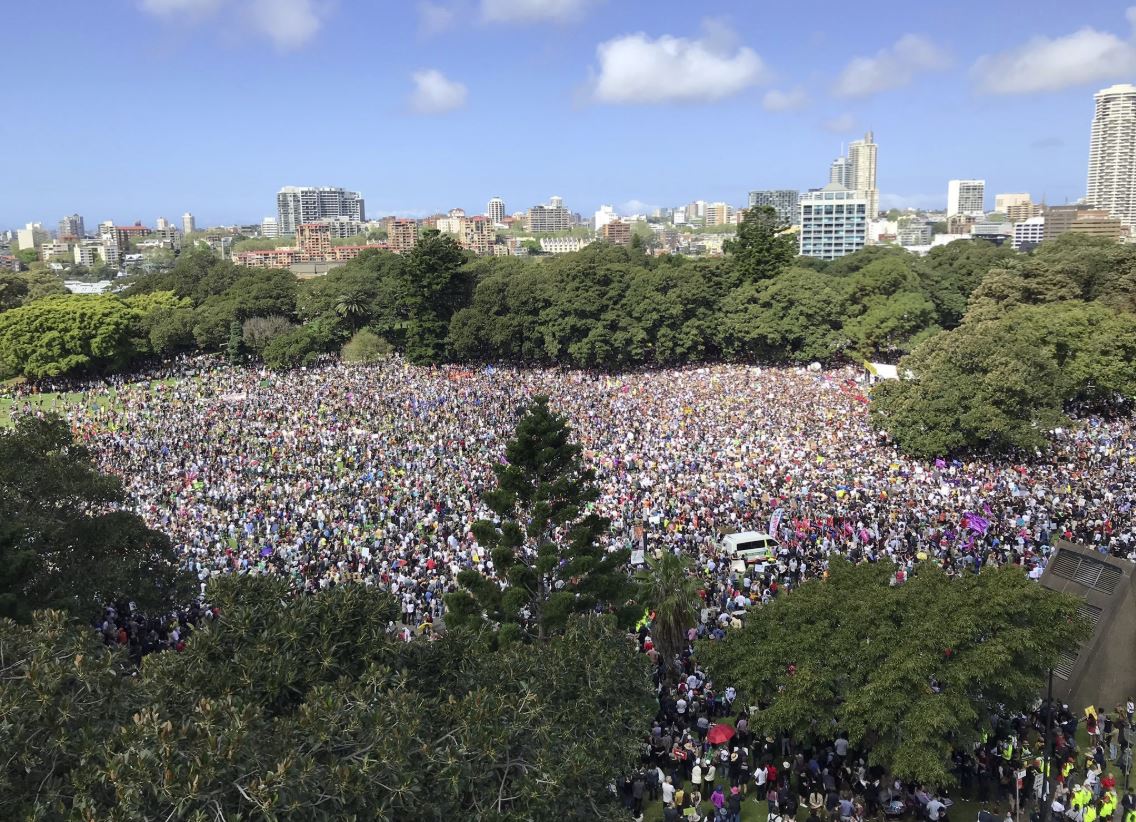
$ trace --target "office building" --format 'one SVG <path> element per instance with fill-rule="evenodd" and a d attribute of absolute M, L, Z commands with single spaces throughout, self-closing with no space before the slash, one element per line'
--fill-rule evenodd
<path fill-rule="evenodd" d="M 1095 110 L 1092 124 L 1086 202 L 1094 207 L 1106 210 L 1130 231 L 1136 226 L 1136 85 L 1120 83 L 1095 93 Z"/>
<path fill-rule="evenodd" d="M 1017 250 L 1028 251 L 1035 247 L 1045 240 L 1046 220 L 1045 216 L 1036 216 L 1013 224 L 1013 230 L 1012 247 Z"/>
<path fill-rule="evenodd" d="M 489 200 L 487 207 L 486 215 L 494 225 L 501 224 L 506 214 L 506 209 L 504 200 L 499 197 L 494 197 Z"/>
<path fill-rule="evenodd" d="M 42 245 L 50 240 L 50 233 L 42 227 L 42 223 L 27 223 L 25 228 L 17 230 L 17 242 L 20 250 L 39 249 Z"/>
<path fill-rule="evenodd" d="M 277 194 L 277 219 L 280 235 L 291 235 L 295 233 L 297 226 L 318 221 L 325 218 L 348 218 L 362 222 L 366 221 L 364 199 L 360 194 L 336 187 L 305 187 L 285 186 Z"/>
<path fill-rule="evenodd" d="M 605 223 L 601 231 L 602 240 L 614 245 L 630 246 L 632 234 L 630 224 L 618 219 Z"/>
<path fill-rule="evenodd" d="M 330 226 L 325 222 L 302 223 L 296 230 L 296 245 L 301 251 L 305 260 L 323 260 L 331 251 L 331 233 Z"/>
<path fill-rule="evenodd" d="M 187 235 L 196 232 L 196 222 L 193 214 L 187 212 L 182 215 L 182 226 L 183 234 Z"/>
<path fill-rule="evenodd" d="M 783 225 L 795 225 L 799 223 L 799 206 L 800 192 L 796 190 L 761 190 L 748 192 L 748 208 L 770 206 L 776 211 L 778 222 Z"/>
<path fill-rule="evenodd" d="M 416 221 L 411 219 L 392 219 L 389 224 L 388 233 L 388 242 L 392 250 L 399 254 L 411 251 L 417 243 L 418 235 L 418 226 Z"/>
<path fill-rule="evenodd" d="M 817 191 L 810 191 L 801 195 L 801 223 L 799 239 L 801 255 L 826 259 L 833 259 L 850 254 L 863 248 L 867 239 L 869 196 L 867 192 L 848 189 L 836 183 L 831 183 Z"/>
<path fill-rule="evenodd" d="M 562 205 L 556 206 L 551 203 L 560 199 L 553 197 L 548 206 L 542 205 L 534 206 L 527 211 L 525 217 L 525 231 L 532 233 L 549 233 L 569 230 L 571 226 L 571 215 Z"/>
<path fill-rule="evenodd" d="M 947 210 L 946 215 L 948 219 L 953 216 L 958 215 L 981 217 L 984 213 L 985 181 L 976 179 L 966 180 L 955 179 L 948 182 Z"/>
<path fill-rule="evenodd" d="M 602 231 L 603 227 L 609 223 L 619 218 L 612 205 L 602 205 L 594 214 L 593 219 L 593 228 L 598 232 Z"/>
<path fill-rule="evenodd" d="M 1067 232 L 1071 232 L 1106 238 L 1112 240 L 1119 240 L 1128 233 L 1128 228 L 1106 209 L 1092 208 L 1086 205 L 1049 206 L 1045 213 L 1045 240 L 1052 240 Z"/>
<path fill-rule="evenodd" d="M 58 238 L 61 240 L 77 240 L 83 238 L 85 234 L 84 218 L 78 214 L 73 214 L 62 218 L 59 222 Z"/>

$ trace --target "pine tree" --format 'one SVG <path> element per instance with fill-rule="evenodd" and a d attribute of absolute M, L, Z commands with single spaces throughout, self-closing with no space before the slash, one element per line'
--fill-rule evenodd
<path fill-rule="evenodd" d="M 582 464 L 579 445 L 571 441 L 567 419 L 551 411 L 546 397 L 537 397 L 526 411 L 506 449 L 506 463 L 495 467 L 498 487 L 486 495 L 486 503 L 497 516 L 497 521 L 480 520 L 472 528 L 481 549 L 489 552 L 495 574 L 505 585 L 470 568 L 457 576 L 464 589 L 448 596 L 447 623 L 472 625 L 483 620 L 500 627 L 502 638 L 539 637 L 562 630 L 571 614 L 600 610 L 615 611 L 621 626 L 633 624 L 636 608 L 630 604 L 636 589 L 624 569 L 630 555 L 627 550 L 608 551 L 599 543 L 610 521 L 587 510 L 596 497 L 593 471 Z"/>

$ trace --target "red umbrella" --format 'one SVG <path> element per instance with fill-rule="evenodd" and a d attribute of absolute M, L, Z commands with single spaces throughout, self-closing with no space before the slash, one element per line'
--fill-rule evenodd
<path fill-rule="evenodd" d="M 711 744 L 721 744 L 732 738 L 736 732 L 733 726 L 726 724 L 717 724 L 710 728 L 707 737 L 707 741 Z"/>

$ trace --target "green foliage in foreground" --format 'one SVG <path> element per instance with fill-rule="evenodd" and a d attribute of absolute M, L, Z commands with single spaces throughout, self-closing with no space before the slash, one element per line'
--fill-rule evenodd
<path fill-rule="evenodd" d="M 404 643 L 385 636 L 386 624 L 397 608 L 389 596 L 354 584 L 291 600 L 284 581 L 247 577 L 220 580 L 208 591 L 221 616 L 191 638 L 185 651 L 148 656 L 138 677 L 121 676 L 122 657 L 103 648 L 88 630 L 68 626 L 58 613 L 40 613 L 31 627 L 0 622 L 0 651 L 6 668 L 0 687 L 0 742 L 7 763 L 0 771 L 0 818 L 133 820 L 146 819 L 404 820 L 409 819 L 622 819 L 623 810 L 606 785 L 638 760 L 637 739 L 652 711 L 650 676 L 644 659 L 608 621 L 593 617 L 573 619 L 563 635 L 548 643 L 491 650 L 474 634 L 451 634 L 433 642 Z"/>
<path fill-rule="evenodd" d="M 179 562 L 167 536 L 147 528 L 138 516 L 111 507 L 125 499 L 119 479 L 97 472 L 87 449 L 72 442 L 70 431 L 59 417 L 22 417 L 13 428 L 0 429 L 0 615 L 26 623 L 35 609 L 52 608 L 66 611 L 82 619 L 98 614 L 102 604 L 122 597 L 134 599 L 140 607 L 161 612 L 190 595 L 190 581 L 179 569 Z"/>
<path fill-rule="evenodd" d="M 1077 613 L 1077 599 L 1038 586 L 1016 566 L 990 568 L 952 580 L 933 564 L 922 564 L 908 582 L 891 586 L 891 563 L 853 565 L 833 557 L 828 579 L 812 581 L 750 614 L 744 627 L 718 642 L 700 643 L 698 652 L 716 680 L 734 683 L 747 704 L 766 706 L 752 717 L 753 728 L 766 732 L 786 732 L 805 744 L 831 737 L 833 729 L 848 732 L 851 743 L 870 750 L 869 759 L 899 778 L 939 787 L 953 784 L 951 753 L 955 749 L 967 750 L 978 741 L 991 713 L 1028 710 L 1042 688 L 1048 668 L 1057 661 L 1058 653 L 1086 637 L 1089 627 Z"/>

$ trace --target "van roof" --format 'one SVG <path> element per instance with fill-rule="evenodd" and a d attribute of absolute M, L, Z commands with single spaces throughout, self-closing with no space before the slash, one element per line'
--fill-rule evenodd
<path fill-rule="evenodd" d="M 731 544 L 736 544 L 761 540 L 773 540 L 774 538 L 767 534 L 760 532 L 749 531 L 730 534 L 724 537 L 723 542 Z"/>

